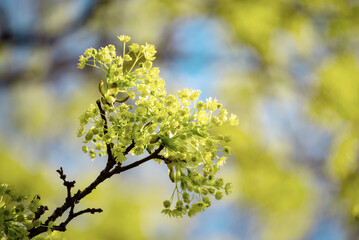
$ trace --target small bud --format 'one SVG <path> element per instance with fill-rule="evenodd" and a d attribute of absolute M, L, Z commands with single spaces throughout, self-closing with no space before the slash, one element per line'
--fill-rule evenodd
<path fill-rule="evenodd" d="M 102 144 L 101 143 L 97 143 L 94 148 L 94 150 L 101 150 L 102 148 Z"/>
<path fill-rule="evenodd" d="M 202 188 L 204 189 L 201 189 L 201 193 L 204 195 L 207 195 L 208 194 L 208 190 L 206 188 Z"/>
<path fill-rule="evenodd" d="M 130 41 L 131 38 L 129 36 L 125 35 L 121 35 L 119 36 L 118 37 L 118 38 L 120 41 L 125 43 Z"/>
<path fill-rule="evenodd" d="M 88 141 L 89 141 L 93 138 L 93 134 L 92 131 L 89 131 L 85 136 L 85 140 Z"/>
<path fill-rule="evenodd" d="M 168 173 L 169 177 L 172 182 L 175 182 L 175 177 L 173 167 L 169 167 L 168 165 L 169 170 L 168 168 Z"/>
<path fill-rule="evenodd" d="M 218 200 L 222 199 L 223 195 L 223 193 L 219 191 L 217 191 L 215 195 L 216 200 Z"/>
<path fill-rule="evenodd" d="M 223 152 L 227 155 L 230 155 L 231 149 L 230 147 L 226 146 L 223 148 Z"/>
<path fill-rule="evenodd" d="M 190 183 L 188 183 L 187 188 L 189 192 L 192 192 L 193 190 L 193 185 Z"/>
<path fill-rule="evenodd" d="M 33 226 L 36 227 L 40 226 L 41 224 L 41 220 L 38 219 L 33 221 Z"/>
<path fill-rule="evenodd" d="M 31 212 L 36 213 L 37 212 L 37 208 L 38 208 L 37 204 L 31 203 L 30 203 L 28 207 Z"/>
<path fill-rule="evenodd" d="M 182 140 L 186 140 L 187 139 L 187 135 L 188 134 L 184 133 L 180 135 L 180 139 Z"/>
<path fill-rule="evenodd" d="M 171 202 L 169 200 L 165 200 L 163 203 L 163 205 L 165 208 L 169 208 L 171 206 Z"/>
<path fill-rule="evenodd" d="M 92 150 L 90 150 L 89 153 L 90 158 L 92 159 L 96 158 L 96 153 Z"/>
<path fill-rule="evenodd" d="M 134 43 L 129 46 L 129 50 L 132 51 L 136 53 L 139 51 L 140 46 L 138 44 Z"/>
<path fill-rule="evenodd" d="M 225 135 L 223 139 L 225 142 L 230 142 L 231 140 L 231 136 L 229 135 Z"/>
<path fill-rule="evenodd" d="M 213 195 L 215 193 L 215 189 L 213 188 L 208 188 L 209 193 Z"/>
<path fill-rule="evenodd" d="M 211 202 L 209 198 L 207 197 L 203 197 L 202 200 L 204 203 L 209 205 L 210 207 L 211 203 Z"/>
<path fill-rule="evenodd" d="M 174 174 L 174 179 L 177 184 L 180 180 L 181 178 L 181 172 L 180 171 L 176 171 L 175 176 Z"/>
<path fill-rule="evenodd" d="M 150 61 L 146 61 L 143 65 L 143 67 L 147 70 L 149 70 L 152 66 L 152 62 Z"/>
<path fill-rule="evenodd" d="M 184 192 L 182 196 L 183 197 L 183 201 L 186 203 L 189 203 L 190 201 L 190 197 L 189 193 L 185 192 Z"/>
<path fill-rule="evenodd" d="M 25 208 L 23 204 L 18 204 L 15 209 L 15 211 L 16 213 L 23 212 Z"/>
<path fill-rule="evenodd" d="M 225 191 L 226 195 L 227 195 L 232 192 L 231 189 L 231 183 L 227 183 L 225 186 Z"/>
<path fill-rule="evenodd" d="M 205 104 L 203 101 L 200 101 L 198 102 L 196 108 L 197 106 L 198 111 L 202 110 L 204 108 Z"/>
<path fill-rule="evenodd" d="M 104 83 L 102 79 L 99 84 L 99 90 L 102 96 L 104 97 L 105 95 Z"/>
<path fill-rule="evenodd" d="M 28 215 L 27 218 L 29 220 L 33 220 L 35 217 L 35 215 L 36 214 L 32 213 Z"/>
<path fill-rule="evenodd" d="M 217 124 L 219 122 L 219 118 L 215 116 L 214 115 L 211 119 L 211 122 L 215 124 Z"/>
<path fill-rule="evenodd" d="M 180 199 L 178 202 L 177 200 L 176 207 L 177 210 L 182 210 L 183 206 L 183 203 Z"/>
<path fill-rule="evenodd" d="M 130 55 L 129 54 L 125 54 L 123 57 L 123 60 L 126 61 L 131 61 L 132 59 Z"/>
<path fill-rule="evenodd" d="M 159 123 L 163 122 L 164 118 L 162 117 L 158 117 L 157 120 L 158 124 Z"/>
<path fill-rule="evenodd" d="M 82 151 L 85 153 L 87 153 L 89 149 L 88 148 L 87 146 L 82 146 Z"/>
<path fill-rule="evenodd" d="M 21 215 L 17 216 L 17 221 L 20 222 L 24 222 L 25 220 L 25 219 L 24 215 Z"/>
<path fill-rule="evenodd" d="M 110 44 L 109 46 L 108 44 L 108 50 L 111 51 L 115 51 L 116 50 L 114 45 Z"/>

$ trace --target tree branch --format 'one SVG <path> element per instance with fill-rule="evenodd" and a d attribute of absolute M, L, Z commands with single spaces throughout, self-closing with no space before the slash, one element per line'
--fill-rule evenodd
<path fill-rule="evenodd" d="M 37 210 L 35 214 L 35 219 L 34 217 L 33 222 L 41 217 L 45 212 L 46 211 L 48 210 L 48 207 L 43 205 L 40 205 Z M 37 195 L 36 198 L 40 200 L 41 199 L 40 195 Z"/>
<path fill-rule="evenodd" d="M 164 145 L 160 145 L 160 147 L 154 152 L 150 155 L 144 158 L 126 166 L 121 167 L 117 168 L 117 167 L 111 172 L 118 173 L 123 172 L 138 166 L 150 160 L 155 158 L 159 158 L 160 157 L 159 153 L 164 149 Z"/>
<path fill-rule="evenodd" d="M 112 153 L 113 143 L 109 143 L 111 144 L 106 144 L 107 149 L 108 159 L 105 167 L 91 184 L 82 191 L 78 190 L 76 194 L 72 195 L 70 190 L 75 186 L 75 181 L 70 181 L 66 180 L 66 175 L 63 170 L 62 167 L 56 171 L 60 174 L 60 178 L 64 181 L 63 185 L 67 187 L 67 196 L 63 205 L 55 209 L 42 226 L 36 227 L 29 231 L 29 238 L 36 236 L 48 230 L 48 225 L 53 222 L 60 217 L 69 209 L 69 213 L 67 219 L 59 225 L 53 227 L 52 230 L 65 231 L 68 223 L 73 219 L 78 216 L 88 212 L 92 214 L 96 212 L 102 212 L 102 209 L 89 208 L 78 212 L 74 213 L 75 204 L 79 203 L 81 199 L 82 199 L 89 194 L 101 183 L 114 175 L 128 170 L 138 166 L 150 160 L 155 158 L 159 158 L 164 157 L 158 154 L 164 149 L 165 145 L 160 145 L 153 153 L 146 157 L 124 167 L 121 166 L 121 162 L 116 164 L 116 160 Z M 99 99 L 96 102 L 99 109 L 101 118 L 104 120 L 104 134 L 108 134 L 108 124 L 106 114 L 102 107 Z M 128 146 L 123 154 L 126 155 L 134 148 L 135 142 L 132 140 L 131 144 Z"/>
<path fill-rule="evenodd" d="M 171 162 L 171 160 L 161 155 L 159 155 L 155 158 L 163 160 L 166 164 L 172 163 Z"/>
<path fill-rule="evenodd" d="M 113 145 L 112 143 L 110 144 L 106 144 L 106 148 L 108 156 L 108 160 L 107 162 L 106 169 L 110 169 L 116 164 L 116 160 L 115 159 L 113 156 L 112 151 Z M 103 109 L 101 105 L 101 101 L 99 100 L 97 100 L 96 103 L 99 109 L 101 118 L 103 119 L 104 123 L 104 131 L 103 129 L 104 135 L 108 133 L 108 125 L 107 120 L 106 113 Z"/>
<path fill-rule="evenodd" d="M 31 229 L 29 235 L 29 239 L 40 234 L 47 231 L 47 227 L 51 221 L 54 222 L 58 218 L 62 216 L 64 212 L 70 209 L 69 215 L 65 221 L 52 229 L 56 230 L 61 231 L 61 229 L 66 229 L 66 225 L 74 218 L 84 213 L 88 212 L 93 213 L 98 212 L 102 212 L 102 209 L 86 209 L 76 213 L 74 213 L 74 208 L 75 204 L 79 203 L 81 199 L 89 194 L 101 183 L 115 174 L 117 174 L 135 167 L 151 159 L 156 158 L 160 155 L 157 155 L 163 150 L 164 146 L 162 144 L 156 151 L 147 157 L 143 159 L 129 165 L 123 168 L 119 164 L 111 171 L 110 171 L 113 165 L 107 163 L 105 168 L 101 171 L 97 178 L 87 187 L 83 191 L 79 190 L 75 195 L 71 196 L 71 192 L 67 197 L 64 204 L 62 206 L 55 209 L 51 216 L 50 215 L 44 224 L 46 226 L 41 226 Z M 64 180 L 64 184 L 68 189 L 72 182 L 68 182 L 62 168 L 56 171 L 60 174 L 60 178 Z M 126 156 L 135 145 L 133 141 L 126 149 L 124 153 Z M 108 156 L 111 158 L 112 154 Z M 111 160 L 109 158 L 108 162 Z"/>

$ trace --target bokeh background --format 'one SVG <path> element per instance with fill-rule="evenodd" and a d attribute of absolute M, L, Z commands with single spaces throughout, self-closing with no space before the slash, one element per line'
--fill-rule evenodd
<path fill-rule="evenodd" d="M 92 162 L 81 150 L 81 139 L 76 138 L 79 115 L 98 98 L 97 86 L 102 74 L 92 69 L 77 70 L 77 58 L 88 47 L 98 48 L 111 43 L 118 45 L 117 35 L 129 34 L 134 42 L 155 44 L 159 53 L 154 65 L 159 67 L 169 93 L 175 93 L 181 88 L 202 89 L 201 98 L 214 97 L 239 116 L 240 122 L 233 139 L 233 155 L 221 173 L 226 180 L 233 183 L 233 194 L 220 201 L 215 201 L 209 209 L 193 218 L 171 219 L 161 214 L 162 202 L 170 196 L 173 187 L 168 179 L 166 167 L 151 162 L 107 181 L 81 203 L 81 207 L 101 207 L 105 212 L 95 215 L 84 215 L 72 221 L 67 232 L 53 235 L 53 239 L 200 239 L 291 240 L 302 239 L 319 240 L 358 239 L 359 229 L 356 219 L 359 214 L 358 134 L 359 130 L 359 0 L 183 0 L 179 1 L 167 0 L 62 0 L 0 0 L 0 180 L 30 194 L 40 193 L 44 203 L 52 209 L 63 202 L 65 190 L 55 170 L 62 166 L 70 179 L 76 179 L 77 187 L 84 188 L 104 165 L 105 160 L 100 158 Z"/>

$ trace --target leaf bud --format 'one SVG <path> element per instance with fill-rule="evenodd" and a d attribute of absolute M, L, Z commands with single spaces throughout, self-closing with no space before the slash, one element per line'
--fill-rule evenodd
<path fill-rule="evenodd" d="M 213 195 L 215 193 L 215 189 L 213 188 L 208 188 L 208 192 Z"/>
<path fill-rule="evenodd" d="M 190 203 L 190 197 L 189 193 L 185 192 L 184 192 L 182 196 L 183 197 L 183 201 L 186 203 Z"/>
<path fill-rule="evenodd" d="M 208 190 L 206 188 L 202 188 L 204 189 L 201 189 L 201 193 L 204 195 L 207 195 L 208 194 Z"/>
<path fill-rule="evenodd" d="M 174 174 L 174 179 L 177 184 L 180 180 L 181 178 L 181 172 L 180 171 L 176 171 L 175 176 Z"/>
<path fill-rule="evenodd" d="M 165 208 L 169 208 L 171 206 L 171 202 L 169 200 L 165 200 L 164 202 L 163 200 L 163 205 Z"/>
<path fill-rule="evenodd" d="M 187 135 L 188 134 L 184 133 L 180 135 L 180 139 L 182 140 L 186 140 L 187 139 Z"/>
<path fill-rule="evenodd" d="M 197 193 L 201 193 L 201 188 L 197 186 L 194 187 L 194 192 Z"/>
<path fill-rule="evenodd" d="M 96 153 L 92 150 L 90 150 L 89 153 L 90 158 L 94 159 L 96 157 Z"/>
<path fill-rule="evenodd" d="M 219 179 L 216 179 L 214 183 L 214 187 L 218 188 L 216 189 L 222 188 L 222 187 L 224 183 L 223 179 L 221 178 L 217 178 Z"/>
<path fill-rule="evenodd" d="M 123 57 L 123 60 L 126 61 L 131 61 L 132 59 L 130 55 L 129 54 L 125 54 Z"/>
<path fill-rule="evenodd" d="M 36 214 L 32 213 L 28 215 L 27 218 L 29 220 L 33 220 L 35 217 L 35 215 Z"/>
<path fill-rule="evenodd" d="M 31 212 L 36 213 L 37 212 L 37 208 L 38 208 L 37 204 L 33 203 L 30 203 L 28 207 Z"/>
<path fill-rule="evenodd" d="M 217 116 L 213 116 L 211 119 L 211 122 L 215 124 L 219 123 L 219 118 Z"/>
<path fill-rule="evenodd" d="M 131 37 L 130 37 L 126 35 L 120 35 L 119 37 L 118 35 L 118 39 L 122 42 L 125 43 L 130 41 Z"/>
<path fill-rule="evenodd" d="M 92 131 L 89 131 L 85 136 L 85 140 L 88 141 L 89 141 L 93 138 L 93 134 Z"/>
<path fill-rule="evenodd" d="M 203 197 L 202 200 L 204 203 L 209 205 L 210 207 L 211 203 L 211 202 L 209 198 L 207 197 Z"/>
<path fill-rule="evenodd" d="M 231 148 L 229 146 L 225 146 L 223 149 L 223 152 L 227 155 L 229 155 L 231 151 Z"/>
<path fill-rule="evenodd" d="M 222 199 L 223 195 L 223 193 L 219 191 L 217 191 L 215 195 L 216 200 L 218 200 Z"/>
<path fill-rule="evenodd" d="M 227 195 L 232 192 L 231 189 L 231 183 L 227 183 L 225 186 L 225 191 L 226 195 Z"/>
<path fill-rule="evenodd" d="M 193 191 L 193 185 L 189 182 L 187 185 L 187 189 L 190 193 L 191 192 Z"/>
<path fill-rule="evenodd" d="M 180 211 L 182 210 L 183 206 L 183 202 L 180 200 L 178 200 L 176 204 L 176 209 Z"/>
<path fill-rule="evenodd" d="M 38 219 L 33 221 L 33 226 L 36 227 L 40 226 L 41 224 L 41 220 Z"/>
<path fill-rule="evenodd" d="M 225 135 L 223 139 L 225 142 L 230 142 L 231 140 L 231 136 L 229 135 Z"/>
<path fill-rule="evenodd" d="M 172 182 L 175 182 L 175 177 L 173 167 L 169 167 L 168 172 L 169 177 Z"/>
<path fill-rule="evenodd" d="M 102 96 L 104 97 L 105 95 L 104 83 L 102 79 L 99 83 L 99 90 Z"/>
<path fill-rule="evenodd" d="M 144 62 L 143 67 L 147 70 L 149 70 L 152 66 L 152 62 L 147 60 L 146 62 L 145 60 L 145 64 Z"/>
<path fill-rule="evenodd" d="M 22 215 L 17 216 L 17 221 L 20 222 L 24 222 L 25 220 L 25 219 L 24 215 L 20 214 Z"/>
<path fill-rule="evenodd" d="M 23 212 L 25 208 L 23 204 L 18 204 L 15 209 L 15 212 L 18 213 Z"/>
<path fill-rule="evenodd" d="M 203 101 L 199 101 L 196 106 L 198 110 L 199 111 L 203 109 L 205 105 L 205 104 Z"/>
<path fill-rule="evenodd" d="M 129 50 L 135 52 L 133 53 L 137 53 L 139 50 L 140 46 L 138 44 L 134 43 L 129 46 Z"/>

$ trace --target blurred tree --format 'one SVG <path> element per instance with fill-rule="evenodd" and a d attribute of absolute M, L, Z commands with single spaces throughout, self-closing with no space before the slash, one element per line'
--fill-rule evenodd
<path fill-rule="evenodd" d="M 141 41 L 156 43 L 160 49 L 159 60 L 167 66 L 174 62 L 191 58 L 191 51 L 184 52 L 175 37 L 177 26 L 202 16 L 220 22 L 222 30 L 216 38 L 224 40 L 222 51 L 233 53 L 223 56 L 227 61 L 217 61 L 214 69 L 220 74 L 218 86 L 223 90 L 221 96 L 240 117 L 240 129 L 236 134 L 233 149 L 236 154 L 232 179 L 237 182 L 239 203 L 251 206 L 254 214 L 262 217 L 257 225 L 263 239 L 301 239 L 310 238 L 324 215 L 347 223 L 343 231 L 348 231 L 353 238 L 359 236 L 353 217 L 358 215 L 358 123 L 358 51 L 359 5 L 355 0 L 305 1 L 294 0 L 254 1 L 218 0 L 172 1 L 166 0 L 94 1 L 65 1 L 61 3 L 38 1 L 28 8 L 22 7 L 25 1 L 0 1 L 0 89 L 6 103 L 2 105 L 1 122 L 10 122 L 15 131 L 4 131 L 2 148 L 21 142 L 27 158 L 47 159 L 52 153 L 40 158 L 30 150 L 35 138 L 41 146 L 50 141 L 45 133 L 56 128 L 59 135 L 52 138 L 61 138 L 63 133 L 68 136 L 74 136 L 73 124 L 76 118 L 68 113 L 85 107 L 84 97 L 66 98 L 76 91 L 60 87 L 64 81 L 74 89 L 89 89 L 98 75 L 90 70 L 82 75 L 73 72 L 76 57 L 91 44 L 95 47 L 106 44 L 118 34 L 124 32 L 131 34 Z M 181 37 L 180 43 L 197 36 L 197 32 L 193 31 Z M 49 110 L 50 103 L 68 110 Z M 246 69 L 238 65 L 238 57 L 247 63 Z M 196 52 L 205 61 L 210 61 L 206 53 Z M 246 54 L 234 55 L 237 49 L 245 49 Z M 43 90 L 33 90 L 34 83 L 43 86 Z M 14 147 L 7 155 L 11 156 L 20 149 Z M 23 111 L 36 107 L 36 111 Z M 49 91 L 50 86 L 59 90 Z M 59 113 L 49 115 L 48 111 Z M 15 177 L 22 179 L 23 174 Z M 324 203 L 317 200 L 327 199 Z"/>

